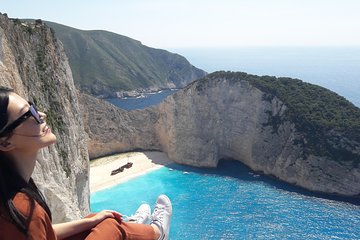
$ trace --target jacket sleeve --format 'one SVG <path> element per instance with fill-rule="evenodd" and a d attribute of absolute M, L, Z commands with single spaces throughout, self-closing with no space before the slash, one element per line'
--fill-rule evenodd
<path fill-rule="evenodd" d="M 57 240 L 49 217 L 45 210 L 35 201 L 35 205 L 31 219 L 29 225 L 27 234 L 24 238 L 31 240 Z M 30 206 L 28 197 L 24 194 L 18 193 L 13 200 L 14 204 L 19 211 L 25 216 L 29 216 L 30 210 Z M 25 235 L 18 230 L 18 234 Z M 13 225 L 13 229 L 18 229 Z M 18 239 L 17 237 L 12 239 Z M 21 239 L 23 238 L 18 238 Z"/>

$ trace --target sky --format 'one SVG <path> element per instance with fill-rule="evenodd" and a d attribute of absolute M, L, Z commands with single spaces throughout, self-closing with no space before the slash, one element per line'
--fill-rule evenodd
<path fill-rule="evenodd" d="M 106 30 L 130 37 L 139 41 L 148 46 L 159 48 L 196 48 L 200 47 L 223 48 L 258 46 L 360 46 L 360 0 L 354 0 L 196 0 L 72 0 L 52 1 L 48 0 L 0 0 L 0 13 L 7 13 L 10 18 L 30 18 L 47 20 L 84 30 Z"/>

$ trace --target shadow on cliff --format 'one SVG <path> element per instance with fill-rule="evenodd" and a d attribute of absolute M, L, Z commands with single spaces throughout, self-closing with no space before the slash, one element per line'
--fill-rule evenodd
<path fill-rule="evenodd" d="M 276 179 L 275 177 L 264 175 L 260 173 L 252 171 L 250 168 L 238 161 L 229 159 L 220 160 L 217 168 L 199 168 L 181 165 L 174 163 L 168 165 L 166 167 L 185 172 L 194 172 L 202 174 L 214 174 L 226 177 L 230 177 L 238 179 L 242 181 L 260 181 L 271 186 L 272 187 L 281 190 L 289 192 L 301 194 L 307 196 L 326 199 L 338 201 L 346 202 L 357 205 L 360 205 L 360 197 L 349 197 L 327 194 L 322 193 L 312 192 L 300 187 L 292 185 L 280 180 Z"/>

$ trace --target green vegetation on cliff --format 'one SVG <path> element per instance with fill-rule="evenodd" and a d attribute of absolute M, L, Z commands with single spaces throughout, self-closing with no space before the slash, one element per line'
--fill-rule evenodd
<path fill-rule="evenodd" d="M 286 78 L 278 78 L 270 76 L 258 76 L 240 72 L 217 72 L 207 76 L 204 80 L 209 79 L 226 79 L 235 81 L 244 80 L 265 93 L 264 99 L 271 101 L 274 96 L 280 99 L 288 108 L 284 117 L 277 116 L 273 117 L 269 116 L 269 121 L 275 127 L 284 121 L 290 121 L 295 123 L 296 129 L 304 135 L 304 141 L 295 143 L 304 145 L 304 155 L 313 154 L 319 156 L 326 156 L 339 161 L 352 161 L 356 164 L 360 164 L 359 152 L 360 134 L 360 109 L 343 97 L 325 88 L 296 79 Z"/>
<path fill-rule="evenodd" d="M 130 38 L 106 31 L 85 31 L 50 22 L 46 22 L 47 25 L 54 29 L 56 36 L 63 42 L 65 51 L 69 59 L 70 65 L 75 83 L 80 89 L 86 92 L 97 95 L 104 94 L 110 94 L 117 91 L 126 90 L 142 89 L 152 87 L 183 87 L 192 81 L 205 75 L 205 72 L 192 66 L 185 58 L 179 55 L 163 50 L 151 48 L 143 45 L 139 42 Z"/>

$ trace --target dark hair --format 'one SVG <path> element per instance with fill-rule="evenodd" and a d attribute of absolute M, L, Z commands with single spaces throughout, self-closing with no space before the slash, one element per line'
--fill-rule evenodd
<path fill-rule="evenodd" d="M 5 152 L 0 151 L 0 201 L 1 203 L 7 211 L 11 219 L 17 228 L 26 235 L 30 223 L 35 205 L 35 201 L 45 210 L 51 219 L 51 213 L 49 208 L 45 201 L 44 197 L 38 189 L 32 178 L 30 178 L 29 182 L 25 181 L 20 175 L 14 162 Z M 0 130 L 8 123 L 8 115 L 7 110 L 9 102 L 9 94 L 13 92 L 11 89 L 0 86 Z M 21 213 L 18 210 L 14 205 L 12 200 L 16 194 L 22 192 L 29 198 L 30 208 L 30 212 L 29 216 L 25 216 Z"/>

